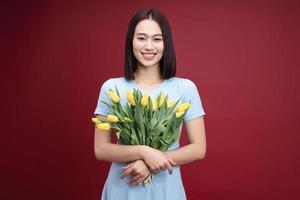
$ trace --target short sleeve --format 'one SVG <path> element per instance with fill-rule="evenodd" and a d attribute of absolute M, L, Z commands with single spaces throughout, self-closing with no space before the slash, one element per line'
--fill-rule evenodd
<path fill-rule="evenodd" d="M 109 109 L 102 101 L 109 103 L 110 103 L 110 100 L 108 96 L 107 97 L 107 93 L 109 89 L 109 80 L 105 81 L 102 85 L 100 90 L 98 99 L 96 108 L 94 112 L 94 115 L 102 115 L 106 116 L 106 115 L 110 114 L 110 110 Z"/>
<path fill-rule="evenodd" d="M 187 81 L 185 85 L 185 90 L 186 92 L 183 99 L 185 103 L 186 102 L 190 102 L 190 107 L 187 112 L 184 118 L 184 121 L 187 121 L 195 118 L 201 116 L 205 115 L 205 112 L 202 103 L 201 98 L 196 85 L 190 80 L 186 79 Z"/>

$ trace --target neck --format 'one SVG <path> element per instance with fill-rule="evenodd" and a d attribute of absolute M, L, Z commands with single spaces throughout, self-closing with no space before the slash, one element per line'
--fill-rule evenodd
<path fill-rule="evenodd" d="M 164 80 L 163 79 L 160 74 L 159 65 L 154 66 L 150 67 L 142 67 L 138 65 L 136 72 L 134 73 L 135 81 L 138 83 L 142 83 L 151 85 L 152 84 L 160 83 Z"/>

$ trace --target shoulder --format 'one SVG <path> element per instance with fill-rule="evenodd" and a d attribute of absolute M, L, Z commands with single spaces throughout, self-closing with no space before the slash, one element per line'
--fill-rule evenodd
<path fill-rule="evenodd" d="M 171 79 L 170 77 L 170 82 L 171 82 L 175 83 L 181 87 L 181 89 L 186 90 L 188 90 L 196 87 L 196 84 L 191 80 L 187 78 L 177 77 L 172 77 Z"/>
<path fill-rule="evenodd" d="M 102 88 L 106 89 L 113 88 L 117 85 L 121 85 L 126 84 L 130 81 L 128 81 L 124 78 L 126 77 L 117 77 L 113 78 L 110 78 L 104 81 L 102 85 Z"/>

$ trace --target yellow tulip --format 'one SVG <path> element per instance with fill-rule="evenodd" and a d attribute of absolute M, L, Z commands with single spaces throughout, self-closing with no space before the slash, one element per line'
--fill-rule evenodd
<path fill-rule="evenodd" d="M 123 119 L 127 122 L 132 122 L 132 120 L 126 117 Z"/>
<path fill-rule="evenodd" d="M 176 118 L 178 118 L 182 116 L 185 112 L 183 111 L 179 112 L 176 112 Z"/>
<path fill-rule="evenodd" d="M 109 96 L 113 102 L 118 103 L 120 102 L 120 99 L 118 95 L 116 94 L 115 94 L 111 89 L 108 93 Z"/>
<path fill-rule="evenodd" d="M 109 123 L 100 123 L 102 124 L 98 124 L 97 127 L 98 129 L 102 130 L 107 131 L 111 129 L 111 127 Z"/>
<path fill-rule="evenodd" d="M 153 108 L 151 109 L 154 111 L 156 111 L 158 107 L 158 102 L 156 98 L 155 97 L 152 101 Z"/>
<path fill-rule="evenodd" d="M 120 102 L 120 99 L 118 95 L 116 94 L 111 90 L 109 90 L 108 95 L 111 99 L 113 102 L 118 103 Z"/>
<path fill-rule="evenodd" d="M 93 117 L 95 118 L 92 118 L 92 121 L 97 124 L 100 124 L 102 122 L 98 119 L 100 118 Z"/>
<path fill-rule="evenodd" d="M 134 99 L 133 93 L 131 91 L 127 91 L 126 94 L 127 99 L 128 101 L 132 106 L 136 106 L 136 103 Z"/>
<path fill-rule="evenodd" d="M 188 102 L 186 103 L 182 103 L 184 104 L 179 105 L 176 111 L 179 112 L 185 111 L 190 107 L 190 103 Z"/>
<path fill-rule="evenodd" d="M 172 102 L 171 100 L 167 102 L 167 108 L 172 108 L 174 105 L 175 104 L 173 100 Z"/>
<path fill-rule="evenodd" d="M 162 92 L 160 95 L 159 107 L 161 107 L 166 97 Z"/>
<path fill-rule="evenodd" d="M 107 115 L 106 119 L 110 122 L 118 122 L 119 121 L 117 116 L 113 115 Z"/>
<path fill-rule="evenodd" d="M 141 104 L 143 108 L 144 107 L 148 105 L 149 101 L 149 95 L 148 94 L 144 94 L 141 100 Z"/>

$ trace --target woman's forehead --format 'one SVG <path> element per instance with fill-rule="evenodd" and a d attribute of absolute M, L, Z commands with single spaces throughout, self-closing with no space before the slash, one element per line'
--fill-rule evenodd
<path fill-rule="evenodd" d="M 148 35 L 152 36 L 160 34 L 161 35 L 162 33 L 159 25 L 156 21 L 148 19 L 147 19 L 140 21 L 137 25 L 135 29 L 135 34 L 141 34 Z"/>

